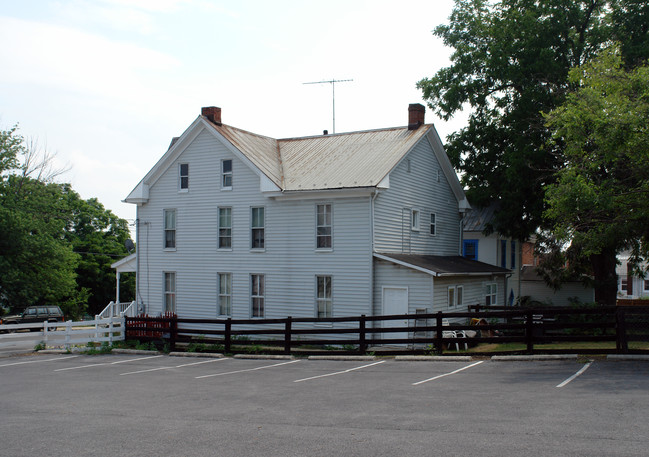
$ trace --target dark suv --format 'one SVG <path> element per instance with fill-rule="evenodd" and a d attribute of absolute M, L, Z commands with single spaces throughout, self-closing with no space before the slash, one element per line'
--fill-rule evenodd
<path fill-rule="evenodd" d="M 28 307 L 19 315 L 14 315 L 6 316 L 0 319 L 0 324 L 12 324 L 35 323 L 41 323 L 45 321 L 52 322 L 64 322 L 64 316 L 61 310 L 58 306 L 53 306 L 49 305 L 47 306 L 32 306 Z"/>

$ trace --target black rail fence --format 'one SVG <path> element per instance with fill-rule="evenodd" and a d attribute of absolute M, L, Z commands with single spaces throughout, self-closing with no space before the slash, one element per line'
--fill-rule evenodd
<path fill-rule="evenodd" d="M 446 312 L 381 316 L 358 316 L 327 318 L 236 319 L 189 319 L 175 316 L 126 318 L 126 338 L 153 342 L 158 345 L 166 345 L 172 352 L 183 347 L 188 350 L 233 353 L 256 352 L 260 353 L 309 355 L 333 351 L 338 354 L 430 354 L 445 355 L 463 353 L 485 355 L 497 354 L 580 353 L 584 354 L 629 353 L 649 353 L 649 306 L 565 308 L 471 307 L 469 312 Z"/>

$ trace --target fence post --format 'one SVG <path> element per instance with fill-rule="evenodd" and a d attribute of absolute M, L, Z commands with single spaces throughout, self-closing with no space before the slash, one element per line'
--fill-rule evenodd
<path fill-rule="evenodd" d="M 70 348 L 71 332 L 72 328 L 71 327 L 72 322 L 73 321 L 69 320 L 66 322 L 65 331 L 65 335 L 64 346 L 66 349 Z"/>
<path fill-rule="evenodd" d="M 359 351 L 360 355 L 364 355 L 367 351 L 366 336 L 366 315 L 360 315 L 359 326 Z"/>
<path fill-rule="evenodd" d="M 177 323 L 178 318 L 177 315 L 173 315 L 170 320 L 170 351 L 175 351 L 176 347 L 176 343 L 178 328 L 178 321 Z"/>
<path fill-rule="evenodd" d="M 291 350 L 291 343 L 292 335 L 291 337 L 292 324 L 292 320 L 291 316 L 286 317 L 285 328 L 284 354 L 290 354 Z"/>
<path fill-rule="evenodd" d="M 114 324 L 113 320 L 115 319 L 112 317 L 110 317 L 109 326 L 108 325 L 109 335 L 109 343 L 112 347 L 113 340 L 113 336 Z"/>
<path fill-rule="evenodd" d="M 529 308 L 526 312 L 526 326 L 525 339 L 527 347 L 527 353 L 532 355 L 533 351 L 533 310 Z"/>
<path fill-rule="evenodd" d="M 49 329 L 47 320 L 43 324 L 43 334 L 45 347 L 47 348 L 48 338 Z"/>
<path fill-rule="evenodd" d="M 231 352 L 231 318 L 227 318 L 226 322 L 225 323 L 225 331 L 224 352 L 227 354 Z"/>
<path fill-rule="evenodd" d="M 616 310 L 616 348 L 618 353 L 628 353 L 628 342 L 626 330 L 625 311 L 623 307 L 618 307 Z"/>
<path fill-rule="evenodd" d="M 442 340 L 443 336 L 443 332 L 442 328 L 443 322 L 443 315 L 441 311 L 439 311 L 436 316 L 436 338 L 435 349 L 438 355 L 443 355 L 443 344 Z"/>

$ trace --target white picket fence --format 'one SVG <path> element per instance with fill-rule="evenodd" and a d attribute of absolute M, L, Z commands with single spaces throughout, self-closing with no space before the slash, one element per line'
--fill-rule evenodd
<path fill-rule="evenodd" d="M 125 339 L 125 320 L 123 316 L 97 319 L 88 321 L 46 322 L 40 323 L 18 324 L 0 325 L 0 347 L 13 345 L 14 340 L 8 338 L 18 336 L 11 333 L 29 329 L 30 333 L 20 333 L 21 341 L 33 341 L 34 346 L 40 343 L 48 347 L 60 347 L 68 349 L 76 345 L 85 345 L 90 342 L 97 343 L 121 341 Z"/>

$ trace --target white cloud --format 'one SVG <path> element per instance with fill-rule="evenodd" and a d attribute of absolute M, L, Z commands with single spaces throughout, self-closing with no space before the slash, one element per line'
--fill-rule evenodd
<path fill-rule="evenodd" d="M 170 56 L 154 51 L 129 44 L 112 41 L 99 36 L 59 26 L 4 17 L 0 17 L 0 43 L 19 43 L 19 46 L 1 46 L 0 51 L 0 60 L 7 63 L 0 75 L 0 81 L 6 83 L 32 84 L 42 86 L 53 86 L 71 92 L 91 92 L 105 96 L 123 98 L 132 90 L 140 90 L 147 85 L 143 79 L 143 74 L 166 71 L 178 66 L 178 62 Z"/>

